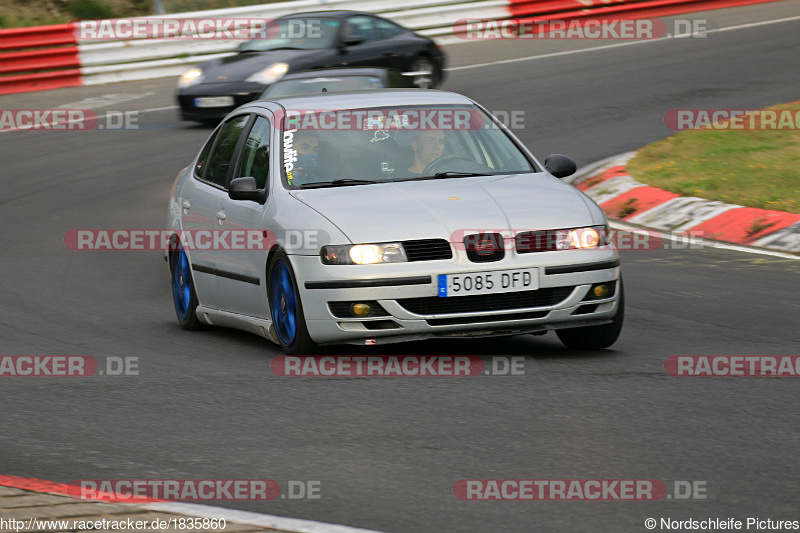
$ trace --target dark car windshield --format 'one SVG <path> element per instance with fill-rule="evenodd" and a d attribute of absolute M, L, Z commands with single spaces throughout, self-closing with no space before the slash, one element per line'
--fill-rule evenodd
<path fill-rule="evenodd" d="M 380 77 L 376 76 L 360 75 L 358 76 L 327 76 L 323 77 L 285 80 L 278 81 L 272 85 L 262 94 L 261 98 L 272 98 L 291 95 L 303 95 L 318 94 L 322 92 L 339 92 L 344 91 L 383 88 L 384 84 Z"/>
<path fill-rule="evenodd" d="M 377 182 L 437 179 L 456 179 L 480 175 L 494 175 L 535 172 L 534 165 L 517 145 L 493 119 L 478 107 L 467 105 L 430 106 L 426 105 L 326 111 L 286 109 L 282 124 L 282 159 L 284 184 L 292 189 L 347 185 L 367 185 Z"/>
<path fill-rule="evenodd" d="M 277 19 L 267 26 L 265 33 L 266 38 L 248 41 L 239 46 L 239 51 L 259 52 L 280 49 L 325 49 L 333 47 L 340 21 L 332 18 L 308 17 Z"/>

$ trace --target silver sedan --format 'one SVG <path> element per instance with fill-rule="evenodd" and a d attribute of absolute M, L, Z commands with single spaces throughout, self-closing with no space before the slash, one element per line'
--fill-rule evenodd
<path fill-rule="evenodd" d="M 623 323 L 624 299 L 618 253 L 608 241 L 607 218 L 592 200 L 560 179 L 575 172 L 575 164 L 564 155 L 550 155 L 542 165 L 503 124 L 472 100 L 451 92 L 409 89 L 335 93 L 253 102 L 235 110 L 218 126 L 192 162 L 176 178 L 170 198 L 168 226 L 173 236 L 167 256 L 177 317 L 185 329 L 193 330 L 212 325 L 244 329 L 273 340 L 289 354 L 311 353 L 317 345 L 337 343 L 377 344 L 426 338 L 504 336 L 554 331 L 568 348 L 601 349 L 615 343 Z"/>

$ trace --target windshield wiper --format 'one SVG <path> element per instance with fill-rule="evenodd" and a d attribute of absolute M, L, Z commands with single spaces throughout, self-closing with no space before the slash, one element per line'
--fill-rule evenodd
<path fill-rule="evenodd" d="M 443 172 L 439 172 L 431 176 L 422 176 L 398 179 L 392 181 L 403 181 L 426 180 L 447 178 L 454 177 L 466 177 L 483 176 L 487 176 L 487 174 L 479 173 L 468 172 L 448 171 Z"/>
<path fill-rule="evenodd" d="M 313 182 L 300 185 L 300 189 L 322 188 L 327 187 L 334 187 L 356 185 L 370 184 L 381 183 L 373 180 L 351 179 L 347 179 L 337 179 L 330 181 Z"/>

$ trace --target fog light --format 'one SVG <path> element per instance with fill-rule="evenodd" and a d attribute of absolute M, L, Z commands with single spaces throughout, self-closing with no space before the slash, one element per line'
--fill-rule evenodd
<path fill-rule="evenodd" d="M 593 288 L 593 293 L 595 297 L 599 298 L 603 298 L 607 297 L 610 292 L 609 288 L 605 285 L 600 284 L 602 285 L 598 285 Z"/>
<path fill-rule="evenodd" d="M 365 303 L 356 303 L 351 306 L 351 312 L 355 315 L 361 317 L 365 317 L 369 315 L 371 311 L 370 305 Z"/>

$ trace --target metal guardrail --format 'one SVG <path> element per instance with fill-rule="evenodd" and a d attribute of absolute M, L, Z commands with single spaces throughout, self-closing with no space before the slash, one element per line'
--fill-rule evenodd
<path fill-rule="evenodd" d="M 192 64 L 232 54 L 240 41 L 231 40 L 139 39 L 99 41 L 80 38 L 89 22 L 69 24 L 0 30 L 0 94 L 78 85 L 98 84 L 178 75 Z M 460 38 L 454 35 L 456 21 L 467 19 L 566 19 L 617 16 L 624 18 L 635 18 L 759 3 L 776 0 L 402 0 L 396 3 L 379 0 L 294 0 L 286 2 L 159 16 L 163 19 L 259 18 L 270 19 L 297 12 L 319 10 L 350 10 L 376 13 L 438 41 L 458 42 Z"/>
<path fill-rule="evenodd" d="M 0 30 L 0 94 L 82 85 L 77 42 L 72 24 L 57 25 L 28 28 L 17 28 Z"/>

